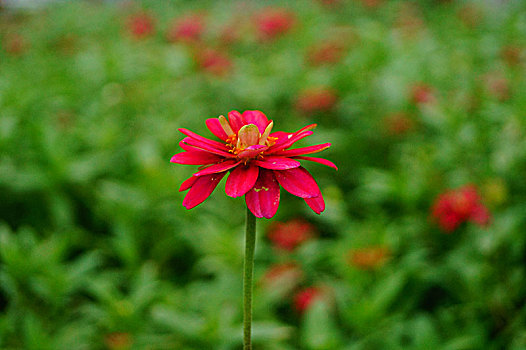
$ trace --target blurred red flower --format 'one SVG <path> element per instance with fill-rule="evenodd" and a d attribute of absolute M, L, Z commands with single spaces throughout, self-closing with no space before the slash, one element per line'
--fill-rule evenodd
<path fill-rule="evenodd" d="M 501 58 L 507 65 L 512 66 L 517 66 L 522 62 L 523 58 L 523 50 L 518 46 L 509 45 L 502 48 L 500 54 Z"/>
<path fill-rule="evenodd" d="M 127 19 L 127 27 L 129 32 L 134 39 L 144 39 L 152 35 L 153 35 L 155 29 L 154 20 L 152 16 L 144 12 L 133 15 Z"/>
<path fill-rule="evenodd" d="M 434 88 L 426 84 L 422 83 L 416 83 L 411 88 L 411 101 L 415 104 L 419 105 L 420 104 L 431 104 L 436 102 L 436 98 Z"/>
<path fill-rule="evenodd" d="M 308 287 L 296 293 L 293 299 L 294 308 L 299 314 L 303 314 L 312 304 L 312 303 L 323 295 L 323 291 L 318 287 Z"/>
<path fill-rule="evenodd" d="M 304 242 L 312 238 L 315 234 L 315 229 L 313 225 L 306 221 L 301 219 L 294 219 L 286 222 L 273 222 L 270 227 L 267 235 L 269 239 L 275 247 L 282 250 L 291 251 Z"/>
<path fill-rule="evenodd" d="M 307 57 L 307 61 L 310 65 L 315 66 L 326 64 L 333 64 L 338 63 L 342 59 L 345 52 L 345 46 L 341 42 L 337 41 L 326 41 L 312 47 L 308 50 Z"/>
<path fill-rule="evenodd" d="M 303 113 L 310 114 L 320 112 L 327 112 L 331 110 L 334 106 L 338 100 L 336 93 L 333 89 L 322 87 L 305 90 L 299 94 L 296 101 L 296 108 Z"/>
<path fill-rule="evenodd" d="M 386 116 L 383 120 L 383 124 L 386 132 L 390 135 L 403 135 L 407 133 L 415 128 L 415 121 L 411 118 L 405 113 L 401 112 L 396 113 Z"/>
<path fill-rule="evenodd" d="M 201 69 L 210 73 L 217 76 L 223 76 L 230 72 L 232 68 L 232 62 L 228 56 L 221 52 L 211 48 L 207 48 L 201 49 L 196 53 L 195 59 Z"/>
<path fill-rule="evenodd" d="M 23 54 L 29 49 L 29 44 L 25 38 L 22 35 L 15 33 L 6 36 L 3 41 L 3 45 L 6 52 L 7 53 L 13 56 L 18 56 Z"/>
<path fill-rule="evenodd" d="M 255 15 L 254 19 L 258 35 L 261 40 L 272 40 L 286 33 L 291 29 L 295 22 L 295 17 L 294 13 L 284 8 L 272 7 L 267 7 Z"/>
<path fill-rule="evenodd" d="M 483 77 L 486 90 L 493 97 L 500 101 L 507 101 L 510 97 L 510 90 L 508 80 L 502 73 L 497 72 L 493 72 L 488 74 Z"/>
<path fill-rule="evenodd" d="M 481 226 L 485 226 L 489 224 L 490 218 L 489 210 L 481 203 L 481 200 L 476 188 L 474 185 L 467 185 L 457 189 L 448 191 L 438 196 L 432 208 L 432 215 L 437 221 L 441 228 L 447 232 L 452 232 L 463 223 L 469 221 L 474 222 Z"/>
<path fill-rule="evenodd" d="M 133 342 L 132 337 L 129 333 L 123 332 L 115 332 L 106 335 L 105 339 L 105 343 L 109 350 L 128 350 L 132 348 Z"/>
<path fill-rule="evenodd" d="M 205 25 L 204 16 L 199 14 L 191 14 L 176 20 L 167 31 L 166 37 L 169 42 L 179 42 L 192 43 L 200 41 L 205 30 Z"/>
<path fill-rule="evenodd" d="M 388 260 L 390 253 L 388 247 L 379 246 L 364 248 L 354 249 L 349 252 L 349 256 L 348 260 L 351 265 L 359 269 L 367 270 L 374 269 L 381 266 Z"/>

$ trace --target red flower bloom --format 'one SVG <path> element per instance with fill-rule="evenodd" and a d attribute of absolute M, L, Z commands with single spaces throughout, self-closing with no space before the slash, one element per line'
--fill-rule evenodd
<path fill-rule="evenodd" d="M 200 41 L 202 36 L 205 29 L 205 24 L 203 15 L 193 14 L 184 17 L 174 22 L 167 32 L 166 37 L 169 42 L 182 42 L 191 43 Z"/>
<path fill-rule="evenodd" d="M 312 304 L 314 301 L 322 296 L 322 289 L 315 287 L 310 287 L 302 290 L 297 293 L 294 297 L 294 307 L 297 312 L 301 314 L 305 312 Z"/>
<path fill-rule="evenodd" d="M 386 247 L 376 246 L 378 247 L 373 247 L 350 250 L 349 255 L 349 263 L 355 267 L 359 269 L 368 270 L 376 268 L 382 266 L 386 262 L 389 257 L 389 251 Z"/>
<path fill-rule="evenodd" d="M 338 169 L 333 163 L 325 159 L 302 156 L 306 154 L 316 153 L 328 148 L 332 144 L 328 143 L 288 150 L 294 143 L 311 134 L 315 124 L 307 126 L 294 133 L 278 132 L 271 133 L 273 125 L 261 111 L 246 111 L 242 114 L 236 111 L 230 111 L 227 119 L 223 116 L 207 119 L 206 123 L 209 129 L 221 142 L 210 140 L 185 129 L 179 129 L 186 137 L 179 144 L 186 151 L 175 155 L 170 162 L 182 164 L 202 165 L 201 169 L 182 184 L 179 191 L 189 190 L 183 201 L 183 207 L 190 209 L 203 202 L 213 191 L 222 178 L 230 171 L 226 184 L 226 194 L 231 197 L 239 197 L 244 195 L 247 206 L 256 217 L 272 218 L 279 207 L 280 193 L 280 185 L 289 192 L 304 199 L 308 206 L 319 215 L 326 207 L 317 183 L 307 170 L 301 166 L 299 160 L 307 160 L 320 163 Z"/>
<path fill-rule="evenodd" d="M 232 63 L 230 59 L 225 55 L 218 51 L 210 48 L 207 48 L 197 52 L 196 59 L 198 64 L 202 69 L 211 73 L 218 76 L 222 76 L 229 72 L 232 67 Z"/>
<path fill-rule="evenodd" d="M 298 97 L 296 103 L 297 109 L 306 114 L 310 114 L 320 112 L 326 112 L 331 110 L 337 102 L 338 98 L 333 90 L 329 88 L 315 88 L 303 91 Z"/>
<path fill-rule="evenodd" d="M 280 222 L 276 222 L 272 224 L 269 230 L 268 235 L 269 240 L 273 243 L 274 246 L 280 249 L 290 251 L 294 250 L 297 246 L 314 236 L 315 228 L 309 223 L 300 219 L 295 219 L 284 223 Z"/>
<path fill-rule="evenodd" d="M 277 38 L 277 37 L 286 33 L 291 29 L 295 21 L 295 17 L 293 13 L 283 8 L 274 8 L 270 7 L 263 10 L 254 17 L 259 38 L 263 40 L 269 40 Z"/>
<path fill-rule="evenodd" d="M 476 188 L 472 185 L 468 185 L 458 189 L 448 191 L 440 195 L 436 200 L 432 208 L 432 215 L 437 220 L 439 225 L 447 232 L 452 232 L 463 223 L 467 221 L 471 221 L 476 223 L 481 226 L 486 226 L 489 222 L 490 218 L 490 214 L 487 208 L 482 204 Z"/>
<path fill-rule="evenodd" d="M 312 47 L 307 54 L 307 62 L 313 66 L 318 66 L 324 64 L 334 64 L 339 62 L 343 57 L 345 49 L 345 46 L 341 43 L 337 41 L 327 41 L 329 42 L 324 42 Z"/>
<path fill-rule="evenodd" d="M 141 13 L 132 16 L 128 18 L 128 29 L 134 39 L 143 39 L 152 35 L 154 31 L 154 21 L 152 17 L 146 13 Z"/>

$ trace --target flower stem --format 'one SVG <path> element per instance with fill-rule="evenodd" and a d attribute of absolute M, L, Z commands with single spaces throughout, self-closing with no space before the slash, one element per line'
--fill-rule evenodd
<path fill-rule="evenodd" d="M 246 222 L 245 247 L 244 268 L 243 291 L 244 296 L 243 301 L 244 314 L 243 321 L 244 336 L 243 338 L 244 350 L 252 350 L 251 339 L 252 307 L 252 285 L 254 261 L 254 255 L 256 239 L 256 218 L 247 207 Z"/>

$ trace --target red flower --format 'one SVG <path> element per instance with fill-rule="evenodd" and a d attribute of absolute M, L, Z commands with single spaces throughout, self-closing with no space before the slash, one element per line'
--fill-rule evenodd
<path fill-rule="evenodd" d="M 386 262 L 389 257 L 389 251 L 386 247 L 376 246 L 378 247 L 373 247 L 350 250 L 349 255 L 349 263 L 355 267 L 359 269 L 368 270 L 376 268 L 382 266 Z"/>
<path fill-rule="evenodd" d="M 196 59 L 198 64 L 202 69 L 211 73 L 218 76 L 223 76 L 231 70 L 232 66 L 232 62 L 227 56 L 222 53 L 218 51 L 213 49 L 208 48 L 197 52 Z"/>
<path fill-rule="evenodd" d="M 447 232 L 452 232 L 464 222 L 471 221 L 476 223 L 481 226 L 486 226 L 489 222 L 490 218 L 490 214 L 487 208 L 482 204 L 476 188 L 472 185 L 467 185 L 455 190 L 448 191 L 438 196 L 432 208 L 432 215 L 437 220 L 439 225 Z"/>
<path fill-rule="evenodd" d="M 430 104 L 436 102 L 436 98 L 434 93 L 434 89 L 428 85 L 421 83 L 413 85 L 411 89 L 411 99 L 414 104 Z"/>
<path fill-rule="evenodd" d="M 318 66 L 324 64 L 334 64 L 339 62 L 343 57 L 345 49 L 345 46 L 341 43 L 337 41 L 328 41 L 312 47 L 307 54 L 307 59 L 308 63 L 314 66 Z"/>
<path fill-rule="evenodd" d="M 303 91 L 298 97 L 296 103 L 297 109 L 306 114 L 310 114 L 318 112 L 326 112 L 331 110 L 337 102 L 338 98 L 333 90 L 329 88 L 315 88 Z"/>
<path fill-rule="evenodd" d="M 185 152 L 174 155 L 170 162 L 182 164 L 202 165 L 201 169 L 182 184 L 179 191 L 189 190 L 183 201 L 183 207 L 190 209 L 203 202 L 213 191 L 222 178 L 230 171 L 226 184 L 226 194 L 231 197 L 239 197 L 244 195 L 247 206 L 256 217 L 272 218 L 279 207 L 280 193 L 280 185 L 289 192 L 304 199 L 308 206 L 319 215 L 326 207 L 317 183 L 307 170 L 301 166 L 299 160 L 307 160 L 320 163 L 338 169 L 333 163 L 325 159 L 302 156 L 326 150 L 332 144 L 328 143 L 288 150 L 294 143 L 311 134 L 315 124 L 307 126 L 294 133 L 278 132 L 271 133 L 273 125 L 261 111 L 246 111 L 242 114 L 236 111 L 230 111 L 227 119 L 223 116 L 207 119 L 206 123 L 209 129 L 221 142 L 210 140 L 185 129 L 179 129 L 186 137 L 179 143 Z"/>
<path fill-rule="evenodd" d="M 192 14 L 184 17 L 178 20 L 172 24 L 167 33 L 166 37 L 169 42 L 182 42 L 191 43 L 200 41 L 202 37 L 205 27 L 204 16 L 196 14 Z"/>
<path fill-rule="evenodd" d="M 386 132 L 390 135 L 402 135 L 407 133 L 415 128 L 415 121 L 406 114 L 402 112 L 398 113 L 392 114 L 383 119 L 383 123 L 385 127 Z"/>
<path fill-rule="evenodd" d="M 297 293 L 294 297 L 294 307 L 297 312 L 301 314 L 305 312 L 312 304 L 312 303 L 323 295 L 321 289 L 317 287 L 310 287 L 302 290 Z"/>
<path fill-rule="evenodd" d="M 283 35 L 291 29 L 295 21 L 295 17 L 293 13 L 283 8 L 274 8 L 270 7 L 263 10 L 255 16 L 256 29 L 257 29 L 259 38 L 263 40 L 269 40 L 274 39 L 281 35 Z"/>
<path fill-rule="evenodd" d="M 295 219 L 284 223 L 280 222 L 276 222 L 272 224 L 269 230 L 268 235 L 269 240 L 273 243 L 274 246 L 280 249 L 290 251 L 294 250 L 297 246 L 314 236 L 315 228 L 309 223 L 300 219 Z"/>
<path fill-rule="evenodd" d="M 133 342 L 132 336 L 128 333 L 124 332 L 116 332 L 105 335 L 105 343 L 109 350 L 127 350 L 132 348 Z"/>
<path fill-rule="evenodd" d="M 128 18 L 128 24 L 127 22 L 128 29 L 134 39 L 143 39 L 152 35 L 154 31 L 154 21 L 152 17 L 146 13 L 141 13 L 132 16 Z"/>

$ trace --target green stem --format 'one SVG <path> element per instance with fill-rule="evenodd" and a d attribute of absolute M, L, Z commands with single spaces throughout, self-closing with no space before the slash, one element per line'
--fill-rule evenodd
<path fill-rule="evenodd" d="M 244 313 L 243 322 L 244 336 L 243 338 L 244 350 L 252 350 L 251 339 L 252 307 L 252 285 L 254 261 L 254 255 L 256 239 L 256 218 L 247 207 L 246 222 L 245 248 L 244 267 L 243 293 L 244 297 L 243 301 Z"/>

